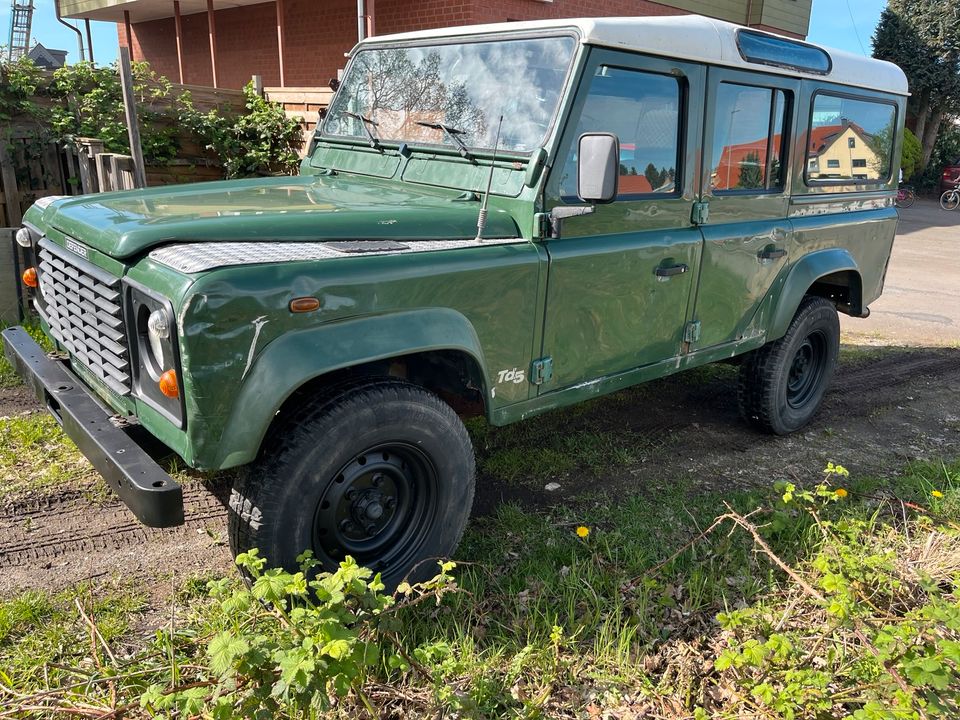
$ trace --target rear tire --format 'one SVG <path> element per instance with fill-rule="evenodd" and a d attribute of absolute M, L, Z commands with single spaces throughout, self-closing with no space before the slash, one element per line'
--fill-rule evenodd
<path fill-rule="evenodd" d="M 784 336 L 747 355 L 741 365 L 738 388 L 738 399 L 741 414 L 747 422 L 766 432 L 779 435 L 791 433 L 806 425 L 819 408 L 834 373 L 839 352 L 840 327 L 836 309 L 827 299 L 807 296 L 801 304 Z"/>
<path fill-rule="evenodd" d="M 347 554 L 361 564 L 381 573 L 383 581 L 391 590 L 403 580 L 420 581 L 431 578 L 439 571 L 435 559 L 450 557 L 457 546 L 471 511 L 475 479 L 474 455 L 471 440 L 457 414 L 435 395 L 416 385 L 393 379 L 374 379 L 348 387 L 307 407 L 271 434 L 258 461 L 240 470 L 231 494 L 229 520 L 231 548 L 235 554 L 257 547 L 270 565 L 296 570 L 298 554 L 311 549 L 325 571 L 333 571 Z"/>

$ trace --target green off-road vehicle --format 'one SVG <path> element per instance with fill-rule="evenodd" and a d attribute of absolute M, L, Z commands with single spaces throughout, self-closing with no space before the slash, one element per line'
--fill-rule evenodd
<path fill-rule="evenodd" d="M 209 470 L 239 467 L 230 503 L 231 541 L 236 552 L 256 546 L 274 563 L 289 566 L 308 548 L 329 568 L 348 554 L 382 572 L 387 584 L 435 571 L 428 559 L 453 553 L 470 513 L 475 474 L 473 449 L 460 417 L 477 413 L 498 426 L 720 359 L 739 361 L 739 400 L 745 420 L 763 431 L 786 434 L 805 425 L 820 405 L 838 360 L 838 311 L 861 318 L 880 294 L 897 222 L 895 200 L 907 85 L 895 66 L 699 17 L 566 20 L 457 28 L 370 39 L 357 46 L 298 175 L 53 199 L 32 206 L 16 239 L 30 252 L 36 275 L 35 310 L 59 352 L 47 357 L 21 328 L 2 333 L 7 354 L 84 453 L 142 522 L 159 527 L 183 522 L 182 490 L 137 443 L 142 436 L 158 440 L 192 467 Z"/>

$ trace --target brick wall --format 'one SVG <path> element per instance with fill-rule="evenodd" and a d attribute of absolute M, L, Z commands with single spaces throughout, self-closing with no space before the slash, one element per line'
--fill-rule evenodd
<path fill-rule="evenodd" d="M 676 15 L 685 13 L 670 6 L 646 0 L 564 0 L 550 3 L 524 0 L 375 0 L 376 34 L 386 34 L 421 29 L 469 24 L 566 17 L 633 15 Z M 285 85 L 290 86 L 324 86 L 345 64 L 344 54 L 356 43 L 356 0 L 285 0 Z M 276 6 L 272 2 L 215 11 L 219 86 L 238 89 L 255 74 L 262 75 L 264 85 L 279 85 L 279 63 L 277 53 Z M 176 82 L 178 78 L 174 19 L 170 18 L 134 24 L 132 56 L 138 60 L 148 60 L 156 71 Z M 206 13 L 182 16 L 184 67 L 184 83 L 212 85 Z M 119 44 L 125 45 L 125 30 L 118 25 Z"/>

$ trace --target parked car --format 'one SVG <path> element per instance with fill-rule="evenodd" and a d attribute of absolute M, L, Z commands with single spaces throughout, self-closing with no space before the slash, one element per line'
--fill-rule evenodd
<path fill-rule="evenodd" d="M 470 513 L 475 481 L 473 448 L 461 416 L 475 413 L 500 426 L 709 362 L 739 362 L 738 397 L 743 418 L 761 431 L 782 434 L 801 429 L 817 413 L 833 375 L 839 348 L 838 312 L 861 318 L 880 294 L 897 224 L 896 189 L 908 82 L 897 66 L 709 19 L 684 17 L 563 20 L 443 29 L 368 39 L 357 46 L 298 177 L 262 178 L 45 200 L 29 209 L 17 239 L 34 257 L 27 276 L 42 325 L 60 352 L 48 358 L 21 327 L 2 332 L 6 353 L 70 436 L 142 522 L 160 527 L 183 522 L 181 488 L 136 443 L 145 430 L 197 469 L 240 468 L 230 499 L 230 540 L 235 553 L 256 547 L 273 563 L 291 568 L 306 548 L 329 570 L 347 555 L 382 572 L 388 585 L 434 574 L 434 558 L 453 553 Z"/>
<path fill-rule="evenodd" d="M 960 157 L 942 168 L 940 182 L 940 193 L 952 190 L 960 181 Z"/>

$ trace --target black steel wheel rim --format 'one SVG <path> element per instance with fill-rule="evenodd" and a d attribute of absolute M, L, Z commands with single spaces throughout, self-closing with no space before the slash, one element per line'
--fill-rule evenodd
<path fill-rule="evenodd" d="M 787 403 L 792 409 L 798 410 L 803 409 L 815 398 L 820 387 L 826 369 L 828 353 L 827 339 L 823 333 L 818 331 L 807 336 L 794 354 L 788 377 L 786 397 Z"/>
<path fill-rule="evenodd" d="M 394 567 L 405 567 L 417 558 L 423 541 L 436 519 L 438 474 L 429 457 L 420 449 L 404 443 L 390 443 L 375 446 L 357 454 L 334 475 L 317 503 L 313 533 L 314 548 L 317 555 L 335 564 L 349 554 L 359 563 L 375 570 L 387 570 Z"/>

